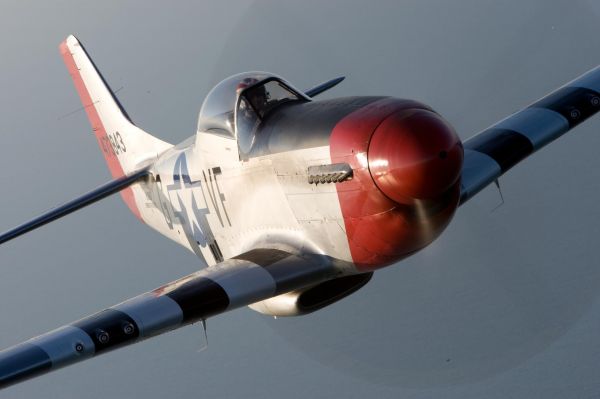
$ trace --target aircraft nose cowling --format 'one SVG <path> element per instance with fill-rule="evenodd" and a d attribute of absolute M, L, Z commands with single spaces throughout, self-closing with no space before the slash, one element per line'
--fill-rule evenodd
<path fill-rule="evenodd" d="M 369 170 L 376 185 L 389 198 L 401 204 L 412 204 L 417 200 L 433 199 L 448 191 L 460 176 L 464 155 L 461 141 L 451 126 L 435 112 L 423 109 L 410 109 L 396 112 L 385 119 L 377 128 L 373 134 L 368 149 L 368 158 Z"/>

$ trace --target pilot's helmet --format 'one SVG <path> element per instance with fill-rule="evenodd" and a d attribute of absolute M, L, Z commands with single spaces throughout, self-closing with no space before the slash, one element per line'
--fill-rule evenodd
<path fill-rule="evenodd" d="M 258 83 L 258 79 L 250 77 L 246 77 L 248 78 L 245 78 L 237 84 L 236 90 L 238 94 L 245 89 L 257 83 Z"/>

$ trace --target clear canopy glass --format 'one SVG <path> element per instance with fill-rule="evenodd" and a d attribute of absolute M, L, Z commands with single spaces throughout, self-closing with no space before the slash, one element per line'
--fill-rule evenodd
<path fill-rule="evenodd" d="M 238 139 L 240 148 L 244 152 L 248 152 L 254 141 L 254 134 L 261 121 L 276 107 L 286 102 L 303 100 L 309 101 L 308 97 L 296 90 L 282 79 L 272 74 L 264 72 L 246 72 L 229 77 L 218 84 L 208 94 L 201 107 L 198 124 L 198 131 L 216 134 Z"/>

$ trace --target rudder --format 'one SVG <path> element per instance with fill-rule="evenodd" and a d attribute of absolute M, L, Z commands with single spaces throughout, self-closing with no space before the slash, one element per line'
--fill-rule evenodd
<path fill-rule="evenodd" d="M 100 73 L 82 45 L 72 34 L 62 42 L 59 47 L 61 54 L 73 81 L 109 169 L 114 179 L 133 173 L 139 169 L 143 161 L 153 158 L 172 146 L 135 126 Z M 131 187 L 122 192 L 124 200 L 136 216 L 140 217 Z"/>

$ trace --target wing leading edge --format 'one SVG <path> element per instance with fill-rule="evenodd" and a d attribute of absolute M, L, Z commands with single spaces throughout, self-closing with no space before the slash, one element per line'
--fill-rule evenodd
<path fill-rule="evenodd" d="M 461 196 L 461 205 L 467 201 L 488 185 L 493 182 L 515 165 L 536 151 L 553 141 L 592 116 L 600 110 L 600 65 L 594 69 L 582 75 L 525 108 L 511 115 L 464 142 L 464 163 L 462 173 Z"/>
<path fill-rule="evenodd" d="M 332 278 L 341 273 L 328 259 L 320 256 L 307 258 L 274 249 L 256 249 L 167 284 L 114 306 L 0 352 L 0 389 L 4 387 L 109 351 L 207 318 L 224 312 Z"/>

